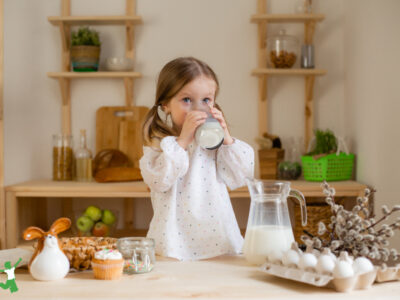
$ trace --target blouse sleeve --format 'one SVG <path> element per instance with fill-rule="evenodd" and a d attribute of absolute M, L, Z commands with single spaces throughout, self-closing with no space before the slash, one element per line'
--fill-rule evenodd
<path fill-rule="evenodd" d="M 254 177 L 254 151 L 252 147 L 246 143 L 234 138 L 234 141 L 231 145 L 222 145 L 217 151 L 217 173 L 219 176 L 230 189 L 233 190 L 242 186 L 246 185 L 245 178 L 248 177 Z"/>
<path fill-rule="evenodd" d="M 177 180 L 180 177 L 185 175 L 188 169 L 189 163 L 189 157 L 187 152 L 176 142 L 176 138 L 172 136 L 164 137 L 160 144 L 161 151 L 146 146 L 143 148 L 144 154 L 139 162 L 141 173 L 145 183 L 149 186 L 151 190 L 159 192 L 164 192 L 169 190 Z"/>

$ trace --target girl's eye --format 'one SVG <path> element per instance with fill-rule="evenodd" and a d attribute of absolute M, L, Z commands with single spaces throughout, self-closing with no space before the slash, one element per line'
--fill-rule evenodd
<path fill-rule="evenodd" d="M 191 102 L 190 98 L 186 97 L 181 100 L 186 103 L 190 103 Z"/>
<path fill-rule="evenodd" d="M 210 103 L 212 101 L 208 98 L 206 98 L 202 100 L 206 103 Z"/>

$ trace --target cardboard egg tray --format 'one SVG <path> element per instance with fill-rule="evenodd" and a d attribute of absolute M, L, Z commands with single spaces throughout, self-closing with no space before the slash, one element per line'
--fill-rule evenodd
<path fill-rule="evenodd" d="M 376 280 L 376 282 L 382 282 L 391 281 L 400 280 L 400 264 L 398 264 L 398 265 L 390 267 L 388 267 L 384 270 L 378 270 Z"/>
<path fill-rule="evenodd" d="M 261 271 L 265 273 L 279 277 L 296 281 L 320 287 L 326 287 L 333 288 L 339 292 L 348 292 L 355 289 L 367 289 L 372 285 L 376 278 L 377 272 L 377 268 L 370 272 L 345 278 L 334 278 L 329 275 L 320 274 L 316 272 L 305 271 L 294 267 L 288 267 L 273 263 L 267 262 L 260 267 Z"/>

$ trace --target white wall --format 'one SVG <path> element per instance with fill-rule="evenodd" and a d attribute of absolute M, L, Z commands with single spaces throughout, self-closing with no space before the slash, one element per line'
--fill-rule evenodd
<path fill-rule="evenodd" d="M 326 14 L 326 20 L 316 26 L 315 39 L 316 65 L 328 70 L 328 74 L 317 79 L 315 83 L 315 127 L 330 128 L 342 136 L 350 136 L 356 144 L 355 149 L 359 159 L 358 179 L 366 183 L 379 186 L 377 198 L 381 203 L 394 200 L 394 183 L 400 179 L 394 168 L 396 159 L 394 152 L 399 121 L 396 117 L 393 103 L 398 97 L 395 70 L 386 65 L 397 63 L 398 37 L 389 33 L 400 26 L 394 15 L 398 6 L 395 0 L 382 4 L 378 1 L 323 1 L 315 1 L 316 10 Z M 136 104 L 150 106 L 154 103 L 155 85 L 158 72 L 167 61 L 178 56 L 191 55 L 206 61 L 216 72 L 221 82 L 221 92 L 218 100 L 225 112 L 233 135 L 255 146 L 254 139 L 257 134 L 257 79 L 249 74 L 257 64 L 256 58 L 257 32 L 256 25 L 250 23 L 250 17 L 256 10 L 256 0 L 137 0 L 137 13 L 143 17 L 144 25 L 136 27 L 136 69 L 144 76 L 135 83 Z M 4 37 L 5 185 L 37 178 L 51 178 L 51 135 L 61 131 L 61 101 L 58 83 L 46 76 L 46 72 L 60 70 L 61 58 L 61 43 L 58 29 L 47 22 L 47 16 L 60 14 L 60 1 L 4 0 Z M 124 92 L 122 80 L 91 80 L 78 80 L 72 83 L 72 133 L 77 136 L 80 128 L 88 129 L 89 143 L 94 151 L 95 134 L 95 111 L 102 105 L 124 105 Z M 270 130 L 284 139 L 291 136 L 302 137 L 304 132 L 304 78 L 270 78 L 268 89 L 270 100 Z M 72 14 L 124 14 L 125 0 L 72 1 Z M 122 27 L 98 27 L 103 44 L 101 57 L 124 55 L 124 31 Z M 269 9 L 274 13 L 293 12 L 295 1 L 277 1 L 269 1 Z M 279 25 L 268 27 L 271 34 L 285 27 L 288 33 L 303 39 L 303 25 Z M 376 14 L 373 19 L 377 26 L 361 23 L 372 14 Z M 375 45 L 383 40 L 385 45 Z M 370 79 L 376 71 L 374 82 Z"/>
<path fill-rule="evenodd" d="M 345 98 L 346 102 L 344 111 L 347 131 L 354 142 L 354 150 L 357 155 L 357 178 L 361 181 L 372 185 L 377 191 L 375 197 L 376 215 L 380 216 L 380 208 L 384 203 L 390 207 L 400 202 L 397 186 L 400 180 L 400 156 L 398 152 L 400 145 L 400 121 L 399 117 L 400 109 L 400 83 L 399 78 L 400 60 L 396 59 L 400 52 L 400 20 L 399 16 L 400 8 L 400 2 L 395 0 L 381 1 L 367 0 L 353 0 L 348 2 L 346 10 L 346 25 L 344 46 L 345 50 Z M 396 237 L 393 241 L 393 246 L 400 250 L 400 236 L 398 232 Z"/>

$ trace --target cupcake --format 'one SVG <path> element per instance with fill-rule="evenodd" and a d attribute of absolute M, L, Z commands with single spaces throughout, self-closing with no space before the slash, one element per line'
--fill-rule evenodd
<path fill-rule="evenodd" d="M 111 280 L 119 279 L 122 275 L 124 263 L 121 253 L 117 250 L 107 249 L 107 248 L 100 251 L 96 252 L 93 259 L 91 264 L 93 269 L 94 275 L 96 279 Z"/>

